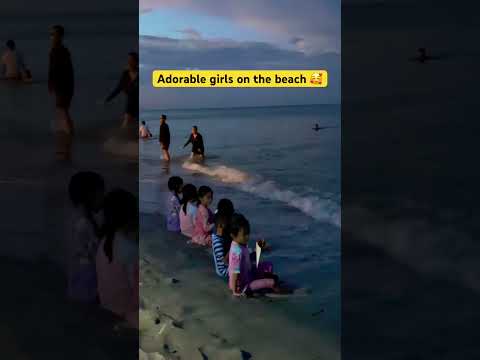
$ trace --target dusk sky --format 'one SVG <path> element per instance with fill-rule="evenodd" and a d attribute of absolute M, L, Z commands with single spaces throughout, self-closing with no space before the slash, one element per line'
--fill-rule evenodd
<path fill-rule="evenodd" d="M 338 103 L 340 99 L 340 0 L 268 0 L 259 2 L 254 0 L 206 0 L 202 1 L 184 0 L 140 0 L 141 106 L 147 108 L 222 107 Z M 152 89 L 151 84 L 151 71 L 156 68 L 171 69 L 197 68 L 202 69 L 327 69 L 329 73 L 329 88 L 323 89 Z"/>

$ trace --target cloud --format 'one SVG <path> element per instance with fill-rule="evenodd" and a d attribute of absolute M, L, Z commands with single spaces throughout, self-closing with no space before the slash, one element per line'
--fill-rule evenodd
<path fill-rule="evenodd" d="M 311 51 L 340 51 L 340 0 L 304 0 L 300 3 L 292 0 L 281 1 L 267 0 L 263 1 L 249 0 L 238 1 L 234 0 L 207 0 L 200 2 L 192 0 L 140 0 L 140 9 L 175 9 L 186 12 L 225 18 L 233 22 L 248 28 L 252 28 L 275 37 L 279 40 L 302 36 Z"/>
<path fill-rule="evenodd" d="M 142 65 L 141 84 L 142 88 L 141 105 L 145 107 L 168 108 L 185 107 L 187 103 L 189 107 L 244 106 L 283 104 L 339 103 L 340 97 L 340 55 L 336 53 L 307 53 L 296 50 L 283 49 L 267 43 L 259 42 L 244 42 L 227 39 L 175 39 L 166 37 L 140 36 L 140 57 Z M 152 89 L 151 84 L 151 71 L 156 68 L 169 69 L 185 69 L 190 68 L 211 69 L 302 69 L 323 68 L 328 70 L 330 75 L 329 87 L 325 89 Z"/>
<path fill-rule="evenodd" d="M 200 40 L 202 37 L 200 33 L 196 30 L 192 28 L 188 28 L 180 30 L 178 32 L 185 36 L 187 39 Z"/>

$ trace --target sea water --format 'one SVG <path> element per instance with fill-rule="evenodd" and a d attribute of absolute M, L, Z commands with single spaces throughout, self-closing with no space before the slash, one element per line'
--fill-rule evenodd
<path fill-rule="evenodd" d="M 140 211 L 145 214 L 164 214 L 165 185 L 167 177 L 175 175 L 181 176 L 185 183 L 192 183 L 197 186 L 208 185 L 214 190 L 213 211 L 219 199 L 228 198 L 232 200 L 236 210 L 248 218 L 252 228 L 251 240 L 265 238 L 272 246 L 272 251 L 261 256 L 274 263 L 275 272 L 283 279 L 294 286 L 311 290 L 307 296 L 280 303 L 293 316 L 335 336 L 339 334 L 340 308 L 340 107 L 336 105 L 298 106 L 214 109 L 164 110 L 143 110 L 140 119 L 145 121 L 154 135 L 153 139 L 140 142 Z M 190 146 L 183 148 L 194 124 L 205 139 L 206 158 L 203 163 L 194 163 L 189 160 Z M 160 114 L 167 114 L 171 135 L 171 163 L 167 164 L 161 160 L 161 152 L 158 140 Z M 318 123 L 321 129 L 316 131 L 312 128 Z M 164 226 L 160 220 L 157 226 Z"/>

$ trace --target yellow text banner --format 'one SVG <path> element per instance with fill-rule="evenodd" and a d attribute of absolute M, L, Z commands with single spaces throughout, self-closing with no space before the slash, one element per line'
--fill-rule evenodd
<path fill-rule="evenodd" d="M 152 74 L 152 85 L 156 88 L 191 88 L 195 87 L 208 88 L 280 88 L 293 87 L 324 88 L 328 86 L 328 74 L 326 70 L 154 70 Z"/>

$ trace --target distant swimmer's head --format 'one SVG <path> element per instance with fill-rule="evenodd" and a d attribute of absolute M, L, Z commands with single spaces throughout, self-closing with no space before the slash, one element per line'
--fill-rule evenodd
<path fill-rule="evenodd" d="M 164 114 L 162 114 L 160 120 L 161 124 L 164 124 L 166 122 L 167 118 L 168 117 Z"/>
<path fill-rule="evenodd" d="M 198 190 L 198 197 L 199 203 L 208 208 L 211 204 L 213 200 L 213 191 L 210 187 L 206 186 L 201 186 Z"/>
<path fill-rule="evenodd" d="M 50 35 L 51 41 L 53 46 L 56 46 L 62 44 L 65 33 L 65 28 L 61 25 L 55 25 L 50 28 Z"/>
<path fill-rule="evenodd" d="M 94 172 L 85 171 L 83 172 L 79 172 L 72 176 L 68 188 L 69 196 L 73 206 L 85 208 L 83 209 L 90 212 L 97 212 L 102 208 L 103 204 L 105 189 L 105 183 L 102 176 Z"/>
<path fill-rule="evenodd" d="M 168 188 L 169 190 L 177 195 L 181 193 L 182 193 L 183 185 L 183 180 L 181 177 L 175 176 L 173 176 L 169 178 L 168 183 Z"/>
<path fill-rule="evenodd" d="M 216 214 L 222 214 L 230 218 L 234 213 L 235 212 L 233 203 L 230 199 L 223 198 L 218 202 L 217 206 L 217 210 Z"/>
<path fill-rule="evenodd" d="M 16 45 L 14 41 L 12 40 L 8 40 L 6 43 L 6 47 L 12 51 L 14 51 L 16 47 Z"/>
<path fill-rule="evenodd" d="M 130 52 L 128 55 L 128 66 L 129 70 L 134 71 L 138 71 L 139 63 L 139 57 L 137 52 Z"/>
<path fill-rule="evenodd" d="M 192 134 L 194 134 L 194 135 L 198 133 L 198 127 L 197 126 L 193 126 L 192 129 Z"/>
<path fill-rule="evenodd" d="M 250 225 L 247 219 L 243 215 L 236 213 L 232 217 L 229 227 L 230 234 L 232 238 L 232 240 L 240 244 L 244 244 L 244 245 L 248 244 L 249 237 L 250 233 Z"/>

